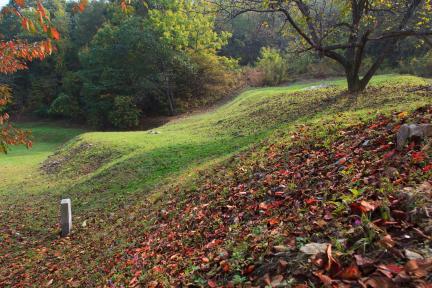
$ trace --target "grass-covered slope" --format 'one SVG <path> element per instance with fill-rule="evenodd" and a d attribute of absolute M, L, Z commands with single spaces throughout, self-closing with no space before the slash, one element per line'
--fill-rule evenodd
<path fill-rule="evenodd" d="M 177 120 L 152 131 L 134 132 L 84 133 L 69 142 L 49 158 L 38 164 L 45 156 L 39 158 L 23 152 L 21 157 L 29 157 L 19 165 L 25 169 L 16 169 L 12 174 L 0 166 L 0 175 L 9 175 L 6 184 L 0 184 L 0 246 L 2 253 L 0 257 L 0 285 L 40 285 L 93 287 L 105 283 L 109 279 L 119 282 L 130 281 L 129 272 L 137 273 L 136 283 L 150 279 L 148 274 L 140 276 L 135 266 L 123 262 L 126 247 L 138 247 L 159 217 L 166 217 L 159 213 L 159 206 L 173 205 L 182 199 L 168 197 L 178 194 L 176 185 L 192 185 L 198 171 L 207 169 L 256 143 L 258 148 L 276 142 L 290 142 L 289 133 L 299 124 L 319 125 L 330 119 L 342 119 L 350 125 L 373 118 L 378 113 L 388 113 L 392 111 L 409 111 L 431 102 L 430 93 L 412 89 L 427 84 L 426 80 L 409 76 L 381 76 L 375 78 L 369 90 L 355 98 L 344 93 L 344 81 L 329 82 L 334 87 L 317 90 L 302 90 L 312 84 L 248 90 L 230 102 L 210 112 Z M 58 240 L 58 200 L 62 197 L 71 197 L 74 211 L 74 232 L 70 238 Z M 0 163 L 16 163 L 9 159 L 1 156 Z M 231 172 L 231 177 L 237 177 L 235 172 Z M 195 270 L 193 265 L 187 269 Z M 191 274 L 189 270 L 181 273 Z"/>
<path fill-rule="evenodd" d="M 77 185 L 67 192 L 73 196 L 82 194 L 83 190 L 91 190 L 88 201 L 90 208 L 97 203 L 103 204 L 102 200 L 115 201 L 123 198 L 125 194 L 150 190 L 170 176 L 182 172 L 213 159 L 224 157 L 266 137 L 277 128 L 307 121 L 320 120 L 323 116 L 341 112 L 355 111 L 360 114 L 362 109 L 381 110 L 390 110 L 394 107 L 414 107 L 429 100 L 418 93 L 406 92 L 412 87 L 424 84 L 424 80 L 415 77 L 393 76 L 381 76 L 374 80 L 375 85 L 381 85 L 373 89 L 374 97 L 365 95 L 355 100 L 348 98 L 342 93 L 344 81 L 329 82 L 335 87 L 317 91 L 300 91 L 304 88 L 315 84 L 295 85 L 288 87 L 257 89 L 244 92 L 233 101 L 211 112 L 190 117 L 173 122 L 152 131 L 134 132 L 91 133 L 81 135 L 62 149 L 58 155 L 50 160 L 60 162 L 58 169 L 59 175 L 76 179 Z M 403 89 L 396 85 L 400 82 L 404 82 Z"/>

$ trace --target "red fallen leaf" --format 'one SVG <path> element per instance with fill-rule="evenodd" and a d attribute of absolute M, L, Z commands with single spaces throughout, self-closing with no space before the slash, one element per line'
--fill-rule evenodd
<path fill-rule="evenodd" d="M 430 171 L 431 169 L 432 171 L 432 164 L 430 164 L 426 165 L 426 166 L 422 168 L 422 171 L 426 173 Z"/>
<path fill-rule="evenodd" d="M 284 176 L 288 176 L 293 173 L 287 170 L 281 170 L 279 171 L 278 172 L 278 173 Z"/>
<path fill-rule="evenodd" d="M 384 153 L 383 159 L 386 159 L 384 160 L 391 158 L 396 152 L 396 150 L 394 149 L 392 150 L 391 151 L 386 153 L 385 155 Z"/>
<path fill-rule="evenodd" d="M 386 150 L 392 147 L 394 145 L 388 144 L 383 144 L 385 145 L 381 145 L 377 150 L 381 151 Z M 393 151 L 395 151 L 394 149 Z"/>
<path fill-rule="evenodd" d="M 271 226 L 273 226 L 279 224 L 280 221 L 276 218 L 272 218 L 268 220 L 268 224 Z"/>
<path fill-rule="evenodd" d="M 213 288 L 217 287 L 217 283 L 216 282 L 212 280 L 208 280 L 207 285 L 208 283 L 209 287 Z"/>
<path fill-rule="evenodd" d="M 268 210 L 269 209 L 269 205 L 267 203 L 263 202 L 259 204 L 259 209 L 264 210 Z"/>
<path fill-rule="evenodd" d="M 361 278 L 361 273 L 358 268 L 359 267 L 355 264 L 345 268 L 335 275 L 337 277 L 343 280 L 356 280 Z"/>
<path fill-rule="evenodd" d="M 333 281 L 329 276 L 325 275 L 320 272 L 313 272 L 314 275 L 319 278 L 322 283 L 326 286 L 330 286 L 331 285 Z"/>
<path fill-rule="evenodd" d="M 314 198 L 310 198 L 308 199 L 304 202 L 308 205 L 312 205 L 318 202 L 318 200 Z"/>
<path fill-rule="evenodd" d="M 230 266 L 228 262 L 229 261 L 224 260 L 220 262 L 220 266 L 225 273 L 229 272 L 230 270 Z"/>
<path fill-rule="evenodd" d="M 352 203 L 351 205 L 350 203 L 350 207 L 353 214 L 363 214 L 367 212 L 362 206 L 356 203 Z"/>
<path fill-rule="evenodd" d="M 403 267 L 399 265 L 393 264 L 386 264 L 388 265 L 380 264 L 382 265 L 378 265 L 377 268 L 380 272 L 387 276 L 387 277 L 392 278 L 392 274 L 398 274 L 403 271 Z"/>
<path fill-rule="evenodd" d="M 249 274 L 253 272 L 255 269 L 255 265 L 249 265 L 244 271 L 245 274 Z"/>
<path fill-rule="evenodd" d="M 129 285 L 133 287 L 134 286 L 136 286 L 137 282 L 138 282 L 137 277 L 134 277 L 130 280 Z"/>
<path fill-rule="evenodd" d="M 210 249 L 215 247 L 224 242 L 222 241 L 224 240 L 217 239 L 215 239 L 213 240 L 207 244 L 205 246 L 206 249 Z"/>
<path fill-rule="evenodd" d="M 163 272 L 163 268 L 159 266 L 155 266 L 151 269 L 156 272 L 161 273 Z"/>
<path fill-rule="evenodd" d="M 348 160 L 344 157 L 345 158 L 342 158 L 337 161 L 337 165 L 342 165 L 346 163 L 347 161 Z"/>
<path fill-rule="evenodd" d="M 209 258 L 205 257 L 204 256 L 201 260 L 203 261 L 201 262 L 208 263 L 210 262 Z"/>
<path fill-rule="evenodd" d="M 420 163 L 424 161 L 425 159 L 425 153 L 422 151 L 418 152 L 412 152 L 411 156 L 413 161 L 416 163 Z"/>

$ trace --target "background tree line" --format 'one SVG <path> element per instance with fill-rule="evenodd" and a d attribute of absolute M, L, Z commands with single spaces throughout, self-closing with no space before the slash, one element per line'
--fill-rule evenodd
<path fill-rule="evenodd" d="M 43 61 L 36 61 L 29 64 L 29 69 L 0 79 L 12 88 L 15 103 L 7 108 L 23 115 L 32 114 L 42 117 L 65 118 L 100 128 L 128 129 L 138 126 L 143 116 L 160 115 L 171 115 L 214 102 L 247 83 L 251 85 L 276 85 L 289 81 L 311 77 L 343 76 L 345 72 L 336 62 L 311 51 L 298 52 L 298 37 L 294 36 L 283 15 L 271 12 L 263 13 L 247 11 L 228 21 L 226 15 L 207 1 L 167 0 L 132 1 L 126 8 L 110 1 L 91 1 L 81 13 L 76 12 L 76 4 L 62 0 L 46 0 L 42 1 L 61 37 L 56 43 L 57 52 Z M 380 68 L 380 72 L 396 72 L 417 74 L 423 76 L 432 76 L 432 54 L 429 47 L 420 43 L 418 39 L 409 38 L 397 44 Z M 11 14 L 3 18 L 0 23 L 0 32 L 5 39 L 26 39 L 30 42 L 38 40 L 42 36 L 25 30 L 17 17 Z M 381 42 L 371 42 L 365 52 L 363 67 L 367 67 L 379 54 Z M 30 18 L 37 16 L 31 8 L 25 11 Z"/>

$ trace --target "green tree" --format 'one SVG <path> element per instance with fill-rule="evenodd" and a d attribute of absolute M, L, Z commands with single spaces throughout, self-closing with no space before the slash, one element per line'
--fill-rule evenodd
<path fill-rule="evenodd" d="M 259 1 L 249 0 L 244 1 L 228 0 L 216 1 L 234 16 L 252 11 L 266 13 L 276 13 L 283 16 L 294 36 L 300 51 L 314 50 L 320 55 L 330 58 L 339 63 L 344 69 L 348 84 L 349 91 L 354 93 L 364 90 L 372 77 L 395 48 L 398 43 L 408 37 L 426 38 L 432 35 L 431 19 L 432 11 L 432 4 L 430 0 L 408 0 L 402 1 L 380 0 L 322 1 L 296 0 Z M 365 58 L 366 52 L 371 43 L 379 43 L 378 52 L 362 76 L 360 71 Z"/>
<path fill-rule="evenodd" d="M 264 84 L 269 85 L 276 85 L 281 83 L 287 80 L 287 76 L 288 69 L 287 64 L 285 60 L 279 52 L 278 50 L 266 47 L 263 47 L 261 50 L 260 56 L 256 64 L 256 65 L 264 74 Z"/>

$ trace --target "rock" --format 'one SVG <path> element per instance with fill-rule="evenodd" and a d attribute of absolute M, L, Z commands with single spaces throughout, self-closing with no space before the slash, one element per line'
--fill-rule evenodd
<path fill-rule="evenodd" d="M 369 145 L 370 144 L 370 140 L 365 140 L 361 145 L 363 146 L 361 147 L 365 147 Z"/>
<path fill-rule="evenodd" d="M 311 255 L 315 255 L 321 253 L 326 253 L 329 243 L 309 243 L 300 248 L 300 251 L 306 254 Z"/>
<path fill-rule="evenodd" d="M 302 89 L 302 91 L 311 91 L 320 89 L 327 88 L 334 86 L 335 85 L 332 85 L 323 83 L 321 84 L 307 87 Z"/>
<path fill-rule="evenodd" d="M 400 127 L 400 128 L 397 134 L 397 150 L 401 151 L 409 140 L 423 140 L 424 138 L 432 136 L 432 124 L 411 124 L 409 125 L 405 124 Z"/>
<path fill-rule="evenodd" d="M 290 251 L 290 248 L 287 246 L 281 245 L 277 245 L 273 247 L 274 251 L 277 252 L 286 252 Z"/>
<path fill-rule="evenodd" d="M 412 260 L 423 259 L 423 256 L 418 253 L 411 251 L 407 249 L 405 249 L 405 255 L 407 259 Z"/>
<path fill-rule="evenodd" d="M 399 173 L 397 169 L 394 167 L 388 167 L 385 171 L 385 175 L 390 179 L 397 179 L 399 177 Z"/>
<path fill-rule="evenodd" d="M 155 134 L 153 135 L 161 134 L 161 132 L 153 130 L 151 130 L 147 133 L 150 134 Z"/>
<path fill-rule="evenodd" d="M 432 185 L 427 181 L 424 182 L 419 186 L 417 190 L 418 190 L 418 192 L 426 194 L 432 194 Z"/>

